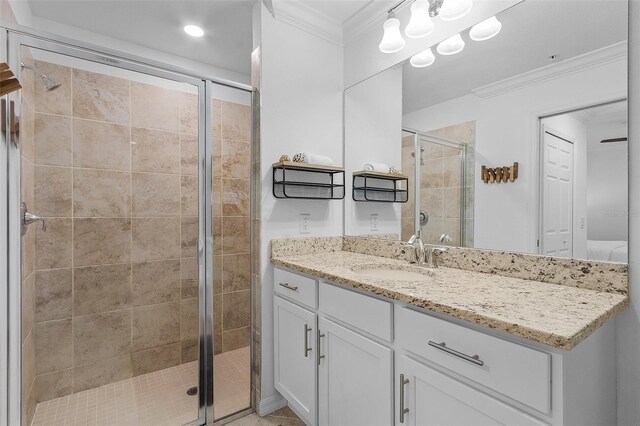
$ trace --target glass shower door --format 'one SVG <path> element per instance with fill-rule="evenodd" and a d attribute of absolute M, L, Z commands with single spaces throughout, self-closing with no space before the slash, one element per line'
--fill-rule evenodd
<path fill-rule="evenodd" d="M 22 423 L 129 424 L 201 424 L 205 422 L 204 367 L 209 351 L 204 347 L 205 275 L 205 250 L 201 244 L 212 231 L 204 221 L 207 203 L 203 198 L 204 155 L 203 112 L 204 82 L 110 57 L 22 36 L 12 36 L 11 66 L 24 86 L 19 96 L 13 96 L 19 130 L 15 154 L 20 162 L 8 177 L 20 183 L 21 218 L 27 219 L 21 236 L 14 236 L 11 247 L 20 247 L 21 271 L 18 284 L 21 305 Z"/>

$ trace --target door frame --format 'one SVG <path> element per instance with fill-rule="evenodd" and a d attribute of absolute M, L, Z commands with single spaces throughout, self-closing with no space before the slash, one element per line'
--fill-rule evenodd
<path fill-rule="evenodd" d="M 212 218 L 212 157 L 213 146 L 212 105 L 213 83 L 252 93 L 253 86 L 214 77 L 198 74 L 182 68 L 35 30 L 22 26 L 0 22 L 0 59 L 9 61 L 10 68 L 20 73 L 19 47 L 23 45 L 97 63 L 192 85 L 198 88 L 199 116 L 205 118 L 199 120 L 198 200 L 199 224 L 198 251 L 199 273 L 199 364 L 198 418 L 191 425 L 214 424 L 213 365 L 213 241 Z M 0 315 L 0 352 L 0 394 L 8 396 L 0 402 L 0 424 L 4 424 L 4 415 L 8 416 L 6 424 L 20 424 L 22 407 L 21 394 L 21 274 L 20 191 L 20 148 L 7 143 L 0 151 L 0 164 L 6 164 L 6 173 L 0 171 L 0 271 L 6 272 L 7 286 L 0 291 L 0 312 L 7 312 L 7 317 Z M 19 91 L 5 96 L 7 103 L 13 101 L 19 106 Z M 228 419 L 222 419 L 218 423 L 225 423 Z"/>

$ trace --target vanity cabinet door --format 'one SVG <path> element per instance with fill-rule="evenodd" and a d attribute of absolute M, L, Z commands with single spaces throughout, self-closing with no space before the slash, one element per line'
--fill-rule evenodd
<path fill-rule="evenodd" d="M 533 425 L 540 426 L 546 424 L 469 386 L 458 381 L 434 369 L 405 356 L 400 356 L 396 371 L 396 392 L 397 408 L 395 425 L 422 426 L 456 426 Z M 407 411 L 402 416 L 403 409 Z"/>
<path fill-rule="evenodd" d="M 275 295 L 274 300 L 274 372 L 275 386 L 288 402 L 289 406 L 308 424 L 312 425 L 316 424 L 317 377 L 316 372 L 316 354 L 315 350 L 316 336 L 316 314 L 294 304 Z"/>
<path fill-rule="evenodd" d="M 393 421 L 393 359 L 392 350 L 320 316 L 319 321 L 318 352 L 319 408 L 319 424 L 332 426 L 381 425 L 391 425 Z"/>

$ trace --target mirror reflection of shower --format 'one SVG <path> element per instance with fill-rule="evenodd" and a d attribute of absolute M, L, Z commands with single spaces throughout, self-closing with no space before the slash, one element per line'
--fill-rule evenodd
<path fill-rule="evenodd" d="M 425 150 L 424 147 L 421 147 L 420 150 L 420 165 L 423 166 L 424 164 L 424 158 L 423 154 Z M 411 153 L 411 155 L 414 159 L 415 157 L 415 151 Z"/>
<path fill-rule="evenodd" d="M 30 70 L 40 77 L 47 91 L 52 91 L 57 89 L 63 84 L 52 79 L 45 74 L 40 71 L 37 67 L 31 65 L 27 65 L 21 62 L 21 68 Z"/>

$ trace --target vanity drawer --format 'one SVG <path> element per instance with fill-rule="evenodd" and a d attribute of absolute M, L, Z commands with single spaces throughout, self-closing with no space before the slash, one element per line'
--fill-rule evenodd
<path fill-rule="evenodd" d="M 317 281 L 279 268 L 274 268 L 274 287 L 275 293 L 286 297 L 311 308 L 316 309 L 318 305 L 317 300 Z"/>
<path fill-rule="evenodd" d="M 359 293 L 338 287 L 334 285 L 323 283 L 319 289 L 319 299 L 320 311 L 358 329 L 366 332 L 390 342 L 392 341 L 392 324 L 393 306 L 391 303 L 370 297 Z"/>
<path fill-rule="evenodd" d="M 402 347 L 441 366 L 546 414 L 550 414 L 551 382 L 551 358 L 549 354 L 495 337 L 422 313 L 406 308 L 396 310 L 396 341 Z"/>

